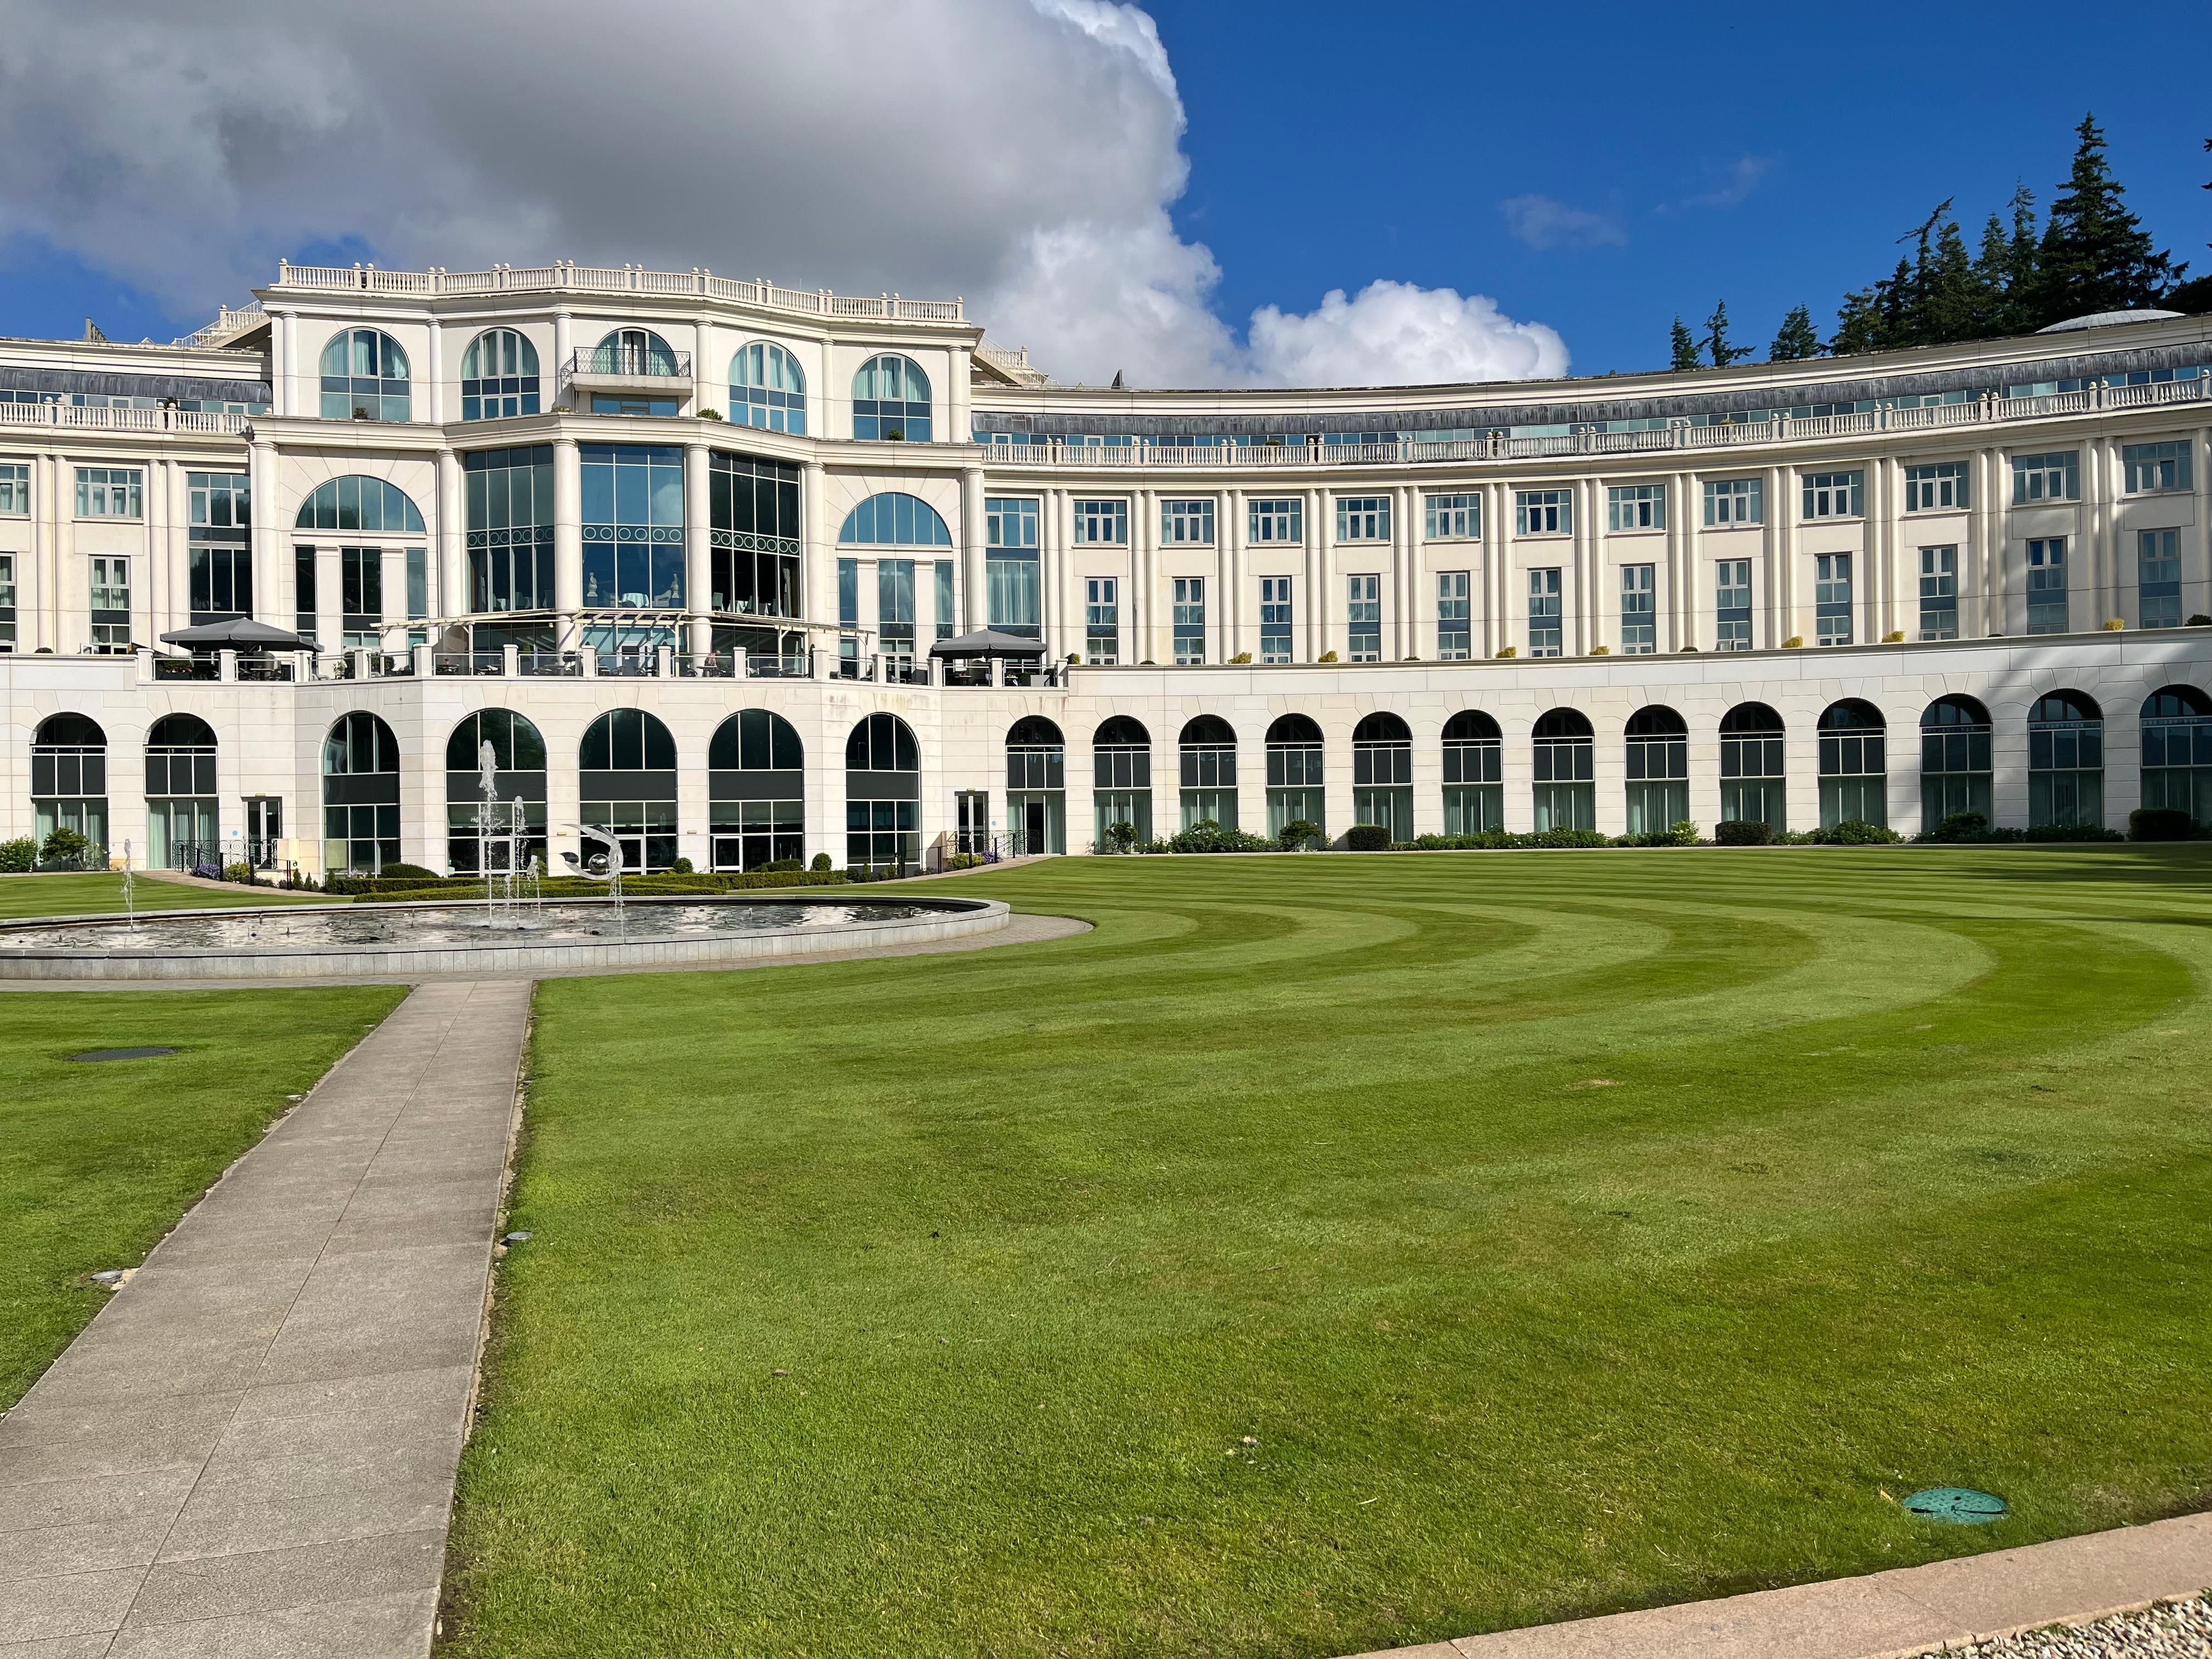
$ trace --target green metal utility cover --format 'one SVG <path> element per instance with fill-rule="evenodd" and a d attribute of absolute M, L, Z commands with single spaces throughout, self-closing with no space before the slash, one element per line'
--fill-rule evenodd
<path fill-rule="evenodd" d="M 1904 1509 L 1922 1517 L 1956 1524 L 1984 1524 L 2002 1517 L 2009 1511 L 2006 1501 L 1995 1494 L 1968 1488 L 1945 1486 L 1917 1492 L 1903 1500 Z"/>
<path fill-rule="evenodd" d="M 102 1062 L 167 1056 L 179 1052 L 176 1048 L 169 1047 L 140 1047 L 93 1050 L 68 1056 L 73 1062 Z"/>

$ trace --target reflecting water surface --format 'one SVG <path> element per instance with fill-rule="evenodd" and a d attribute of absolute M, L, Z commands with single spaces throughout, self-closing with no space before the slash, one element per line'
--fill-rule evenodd
<path fill-rule="evenodd" d="M 926 914 L 926 907 L 890 902 L 772 903 L 739 902 L 657 903 L 632 901 L 617 915 L 611 904 L 552 903 L 493 914 L 482 905 L 394 909 L 369 907 L 297 910 L 249 915 L 209 915 L 0 929 L 0 951 L 132 952 L 173 953 L 350 948 L 546 945 L 704 937 L 739 932 L 907 920 Z"/>

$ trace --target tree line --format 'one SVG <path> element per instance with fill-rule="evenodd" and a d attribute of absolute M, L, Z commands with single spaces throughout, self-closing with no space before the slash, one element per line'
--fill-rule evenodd
<path fill-rule="evenodd" d="M 2070 174 L 2039 224 L 2033 194 L 2024 184 L 2016 188 L 2005 212 L 1990 212 L 1972 252 L 1948 198 L 1899 240 L 1915 244 L 1888 275 L 1844 295 L 1832 334 L 1821 340 L 1808 306 L 1799 304 L 1786 315 L 1766 355 L 1776 362 L 2030 333 L 2060 320 L 2111 311 L 2155 307 L 2189 313 L 2212 310 L 2212 276 L 2185 282 L 2188 266 L 2160 248 L 2124 200 L 2124 188 L 2112 173 L 2104 135 L 2092 114 L 2080 122 Z M 1755 347 L 1734 343 L 1724 300 L 1697 334 L 1677 315 L 1671 332 L 1671 368 L 1677 370 L 1725 366 L 1755 356 Z"/>

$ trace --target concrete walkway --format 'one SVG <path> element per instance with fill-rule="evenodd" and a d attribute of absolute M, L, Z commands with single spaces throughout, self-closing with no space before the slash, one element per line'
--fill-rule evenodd
<path fill-rule="evenodd" d="M 1855 1577 L 1393 1650 L 1386 1659 L 1898 1659 L 2056 1624 L 2071 1625 L 2199 1593 L 2212 1584 L 2212 1515 L 2198 1515 Z"/>
<path fill-rule="evenodd" d="M 10 1413 L 0 1419 L 0 1656 L 7 1659 L 313 1656 L 319 1659 L 421 1659 L 430 1649 L 453 1485 L 469 1413 L 529 1005 L 528 981 L 447 981 L 418 988 L 194 1208 Z"/>

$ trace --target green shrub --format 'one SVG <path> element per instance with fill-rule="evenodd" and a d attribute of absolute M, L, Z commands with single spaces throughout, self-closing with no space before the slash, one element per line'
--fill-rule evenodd
<path fill-rule="evenodd" d="M 2017 833 L 2017 838 L 2027 842 L 2120 842 L 2126 838 L 2124 833 L 2098 825 L 2080 824 L 2034 825 Z"/>
<path fill-rule="evenodd" d="M 757 867 L 759 871 L 764 872 L 799 872 L 805 867 L 802 860 L 796 859 L 772 860 Z M 827 868 L 826 859 L 822 867 Z"/>
<path fill-rule="evenodd" d="M 1176 854 L 1211 854 L 1273 851 L 1276 844 L 1267 839 L 1224 827 L 1212 820 L 1201 820 L 1163 842 L 1152 844 L 1159 850 Z"/>
<path fill-rule="evenodd" d="M 1933 830 L 1923 831 L 1921 839 L 1936 842 L 1963 842 L 1982 837 L 1990 829 L 1986 816 L 1978 812 L 1967 811 L 1947 815 Z"/>
<path fill-rule="evenodd" d="M 2195 836 L 2197 826 L 2189 813 L 2175 808 L 2140 808 L 2130 812 L 2128 838 L 2138 842 L 2175 842 L 2190 840 Z"/>
<path fill-rule="evenodd" d="M 1855 819 L 1850 819 L 1818 832 L 1822 844 L 1849 845 L 1895 844 L 1903 842 L 1904 836 L 1888 828 Z"/>
<path fill-rule="evenodd" d="M 1323 839 L 1324 833 L 1320 824 L 1301 818 L 1290 821 L 1284 825 L 1277 842 L 1282 850 L 1294 852 L 1304 850 L 1319 845 Z"/>
<path fill-rule="evenodd" d="M 29 837 L 18 837 L 0 843 L 0 872 L 15 873 L 27 872 L 33 869 L 37 860 L 38 844 Z"/>
<path fill-rule="evenodd" d="M 809 867 L 813 872 L 826 873 L 833 872 L 833 865 L 829 853 L 824 852 L 815 854 Z"/>
<path fill-rule="evenodd" d="M 40 861 L 50 868 L 82 869 L 88 867 L 91 844 L 81 832 L 67 826 L 58 826 L 50 832 L 39 851 Z"/>
<path fill-rule="evenodd" d="M 1762 821 L 1729 820 L 1716 823 L 1715 838 L 1717 844 L 1726 846 L 1751 846 L 1772 844 L 1777 837 L 1772 826 Z"/>
<path fill-rule="evenodd" d="M 1697 846 L 1699 839 L 1698 823 L 1689 820 L 1680 820 L 1672 823 L 1667 832 L 1668 844 L 1686 847 Z"/>
<path fill-rule="evenodd" d="M 1129 854 L 1135 850 L 1138 842 L 1137 833 L 1133 824 L 1127 821 L 1119 821 L 1107 825 L 1106 836 L 1109 851 L 1115 854 Z"/>
<path fill-rule="evenodd" d="M 1346 833 L 1346 845 L 1348 850 L 1358 852 L 1387 851 L 1390 844 L 1389 833 L 1384 826 L 1358 823 L 1350 827 Z"/>
<path fill-rule="evenodd" d="M 380 879 L 437 880 L 441 878 L 436 872 L 420 866 L 405 862 L 396 862 L 384 865 L 379 873 Z"/>
<path fill-rule="evenodd" d="M 694 867 L 691 861 L 686 857 L 678 856 L 671 866 L 671 873 L 686 875 L 694 873 Z"/>
<path fill-rule="evenodd" d="M 223 879 L 234 883 L 251 884 L 253 878 L 253 870 L 250 864 L 241 861 L 226 865 L 223 869 Z"/>

